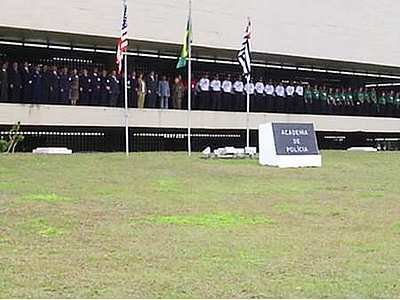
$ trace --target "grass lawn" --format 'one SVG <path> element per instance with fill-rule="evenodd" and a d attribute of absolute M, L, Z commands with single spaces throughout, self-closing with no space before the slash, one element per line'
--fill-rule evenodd
<path fill-rule="evenodd" d="M 0 297 L 58 297 L 101 298 L 150 297 L 195 298 L 324 297 L 367 298 L 400 297 L 400 153 L 350 153 L 333 151 L 323 152 L 324 168 L 318 169 L 284 170 L 260 167 L 255 160 L 228 161 L 189 159 L 184 154 L 166 153 L 133 154 L 128 160 L 123 154 L 80 154 L 67 157 L 54 156 L 50 157 L 26 155 L 0 156 Z"/>

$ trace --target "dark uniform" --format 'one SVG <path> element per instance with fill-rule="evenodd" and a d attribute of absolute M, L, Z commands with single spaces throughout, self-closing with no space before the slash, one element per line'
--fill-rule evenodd
<path fill-rule="evenodd" d="M 59 102 L 62 104 L 70 104 L 69 98 L 70 88 L 70 77 L 67 73 L 63 72 L 60 76 L 59 86 L 60 90 L 59 97 Z"/>
<path fill-rule="evenodd" d="M 33 72 L 32 77 L 32 83 L 33 101 L 36 105 L 37 104 L 41 103 L 43 100 L 42 91 L 43 93 L 42 80 L 42 74 L 40 71 L 40 69 L 37 69 Z"/>
<path fill-rule="evenodd" d="M 156 108 L 157 104 L 157 95 L 158 83 L 154 75 L 153 76 L 149 76 L 146 81 L 147 93 L 146 98 L 147 107 L 150 108 Z"/>
<path fill-rule="evenodd" d="M 93 105 L 100 105 L 101 103 L 101 93 L 102 83 L 102 79 L 98 73 L 96 72 L 94 72 L 91 76 L 91 88 L 92 92 L 90 98 L 90 104 Z"/>
<path fill-rule="evenodd" d="M 114 75 L 110 77 L 110 106 L 115 107 L 117 106 L 118 100 L 120 93 L 120 82 L 116 76 Z"/>
<path fill-rule="evenodd" d="M 42 98 L 41 103 L 48 103 L 49 101 L 50 83 L 50 72 L 46 69 L 44 69 L 42 75 Z"/>
<path fill-rule="evenodd" d="M 23 97 L 23 102 L 27 103 L 31 103 L 33 100 L 33 82 L 32 78 L 33 74 L 29 68 L 28 66 L 25 66 L 22 71 L 21 73 L 23 89 L 23 94 L 22 99 Z"/>
<path fill-rule="evenodd" d="M 9 82 L 9 97 L 12 102 L 17 102 L 21 101 L 22 97 L 22 82 L 21 75 L 18 69 L 12 68 L 9 73 L 8 84 Z"/>
<path fill-rule="evenodd" d="M 110 94 L 111 86 L 110 87 L 111 82 L 110 79 L 107 75 L 103 75 L 99 78 L 101 78 L 101 100 L 100 104 L 103 106 L 109 106 L 110 102 Z"/>
<path fill-rule="evenodd" d="M 4 102 L 8 101 L 8 77 L 7 68 L 8 67 L 4 66 L 3 67 L 0 71 L 0 101 Z"/>
<path fill-rule="evenodd" d="M 90 103 L 91 96 L 92 90 L 92 79 L 89 75 L 85 74 L 87 75 L 81 75 L 79 79 L 80 93 L 80 104 L 85 105 L 89 105 Z"/>
<path fill-rule="evenodd" d="M 50 73 L 49 74 L 48 78 L 49 82 L 49 94 L 48 98 L 50 103 L 59 103 L 60 101 L 59 93 L 60 91 L 59 80 L 60 78 L 56 70 L 54 70 Z"/>

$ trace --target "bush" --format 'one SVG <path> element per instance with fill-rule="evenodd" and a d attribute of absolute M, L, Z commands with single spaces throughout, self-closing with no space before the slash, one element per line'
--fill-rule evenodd
<path fill-rule="evenodd" d="M 0 139 L 0 153 L 6 152 L 9 144 L 8 143 L 8 142 L 3 139 Z"/>

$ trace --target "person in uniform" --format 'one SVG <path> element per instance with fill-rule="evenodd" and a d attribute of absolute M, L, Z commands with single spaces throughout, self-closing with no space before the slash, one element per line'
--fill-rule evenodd
<path fill-rule="evenodd" d="M 33 98 L 33 102 L 36 104 L 40 104 L 43 100 L 42 91 L 43 93 L 42 80 L 42 76 L 41 67 L 38 65 L 37 65 L 34 70 L 33 74 L 32 75 L 32 80 Z"/>
<path fill-rule="evenodd" d="M 312 110 L 311 108 L 312 113 L 319 113 L 320 109 L 320 91 L 318 85 L 314 85 L 314 87 L 312 91 Z"/>
<path fill-rule="evenodd" d="M 272 80 L 269 80 L 267 84 L 265 85 L 266 103 L 266 111 L 269 112 L 274 112 L 276 111 L 275 94 L 275 88 L 273 84 Z"/>
<path fill-rule="evenodd" d="M 89 77 L 88 71 L 87 69 L 83 69 L 83 71 L 79 79 L 80 93 L 80 104 L 83 105 L 90 105 L 90 102 L 92 90 L 92 79 L 90 75 Z"/>
<path fill-rule="evenodd" d="M 399 117 L 400 115 L 400 92 L 397 92 L 395 96 L 394 109 L 394 115 L 395 117 Z"/>
<path fill-rule="evenodd" d="M 158 95 L 160 98 L 160 103 L 161 109 L 168 109 L 169 107 L 169 100 L 170 96 L 171 96 L 169 83 L 166 76 L 164 75 L 163 74 L 161 81 L 159 81 L 158 88 Z"/>
<path fill-rule="evenodd" d="M 388 97 L 387 95 L 386 112 L 386 116 L 388 117 L 392 117 L 394 112 L 395 93 L 392 89 L 389 93 Z"/>
<path fill-rule="evenodd" d="M 324 85 L 321 90 L 320 94 L 320 98 L 319 113 L 322 114 L 326 114 L 328 111 L 328 103 L 327 105 L 328 97 L 328 91 L 326 86 Z"/>
<path fill-rule="evenodd" d="M 364 104 L 362 106 L 362 114 L 367 116 L 370 115 L 371 100 L 369 88 L 365 88 L 364 93 Z"/>
<path fill-rule="evenodd" d="M 118 78 L 117 79 L 117 74 L 115 70 L 113 70 L 111 74 L 110 81 L 110 106 L 112 107 L 116 107 L 118 103 L 118 99 L 120 94 L 120 82 Z"/>
<path fill-rule="evenodd" d="M 223 81 L 222 86 L 222 101 L 221 110 L 228 111 L 230 110 L 233 101 L 232 100 L 233 85 L 231 79 L 231 75 L 228 74 L 225 80 Z"/>
<path fill-rule="evenodd" d="M 347 97 L 346 89 L 344 88 L 345 87 L 341 88 L 339 96 L 340 110 L 340 114 L 344 114 L 344 115 L 348 114 L 348 106 L 346 105 Z"/>
<path fill-rule="evenodd" d="M 304 104 L 305 112 L 308 113 L 312 113 L 312 109 L 313 97 L 312 89 L 310 84 L 308 84 L 305 89 L 304 94 Z"/>
<path fill-rule="evenodd" d="M 25 62 L 21 71 L 22 84 L 23 88 L 22 96 L 24 104 L 25 103 L 31 103 L 33 100 L 33 96 L 32 83 L 33 85 L 32 76 L 32 71 L 29 66 L 30 65 L 26 62 Z"/>
<path fill-rule="evenodd" d="M 304 88 L 302 84 L 301 83 L 297 83 L 296 85 L 295 92 L 294 108 L 294 112 L 300 113 L 304 113 L 305 112 L 304 101 Z"/>
<path fill-rule="evenodd" d="M 266 110 L 265 98 L 264 93 L 264 84 L 263 79 L 261 76 L 257 82 L 256 81 L 255 88 L 255 99 L 254 104 L 253 111 L 258 112 L 265 112 Z"/>
<path fill-rule="evenodd" d="M 129 106 L 129 100 L 131 96 L 132 91 L 132 87 L 131 78 L 129 74 L 128 73 L 128 78 L 125 80 L 125 72 L 122 72 L 120 80 L 120 85 L 119 83 L 120 90 L 118 99 L 117 104 L 118 107 L 125 107 L 125 83 L 126 81 L 127 86 L 127 90 L 128 108 Z"/>
<path fill-rule="evenodd" d="M 60 93 L 59 84 L 59 76 L 58 71 L 56 66 L 52 66 L 51 71 L 49 74 L 49 98 L 50 103 L 58 103 L 59 101 L 59 91 Z"/>
<path fill-rule="evenodd" d="M 182 81 L 180 77 L 176 77 L 174 81 L 174 84 L 172 88 L 173 107 L 174 109 L 181 110 L 182 108 L 183 99 L 185 94 L 185 86 Z"/>
<path fill-rule="evenodd" d="M 355 114 L 358 115 L 362 115 L 363 113 L 363 108 L 365 99 L 364 95 L 364 90 L 361 86 L 355 96 Z"/>
<path fill-rule="evenodd" d="M 41 103 L 43 103 L 45 104 L 49 103 L 50 82 L 50 71 L 47 65 L 44 65 L 42 69 L 42 93 L 41 91 L 42 98 Z"/>
<path fill-rule="evenodd" d="M 255 106 L 255 99 L 254 101 L 255 95 L 254 97 L 255 91 L 255 87 L 253 78 L 251 78 L 249 82 L 250 83 L 246 83 L 244 88 L 246 96 L 249 95 L 250 97 L 249 110 L 250 112 L 254 112 Z M 246 99 L 246 105 L 245 110 L 247 113 L 247 96 Z"/>
<path fill-rule="evenodd" d="M 104 106 L 109 106 L 110 102 L 110 92 L 111 88 L 110 83 L 111 83 L 110 79 L 106 70 L 104 70 L 102 71 L 101 80 L 101 105 Z"/>
<path fill-rule="evenodd" d="M 381 94 L 381 95 L 378 100 L 378 115 L 383 116 L 386 114 L 386 110 L 387 98 L 386 93 L 384 90 Z"/>
<path fill-rule="evenodd" d="M 90 99 L 90 104 L 93 105 L 100 105 L 101 101 L 101 94 L 102 80 L 99 73 L 97 68 L 94 68 L 92 73 L 91 76 L 91 87 L 92 93 Z"/>
<path fill-rule="evenodd" d="M 10 71 L 9 72 L 8 80 L 9 86 L 9 96 L 11 101 L 13 102 L 17 102 L 21 101 L 22 97 L 22 82 L 21 75 L 19 69 L 18 63 L 14 62 Z"/>
<path fill-rule="evenodd" d="M 351 87 L 350 86 L 347 90 L 346 95 L 346 114 L 350 115 L 354 114 L 354 96 L 353 91 Z"/>
<path fill-rule="evenodd" d="M 61 70 L 59 84 L 59 102 L 64 105 L 69 104 L 70 104 L 69 97 L 70 90 L 69 92 L 70 84 L 70 77 L 68 74 L 68 69 L 69 68 L 65 67 Z"/>
<path fill-rule="evenodd" d="M 219 76 L 220 75 L 216 74 L 210 84 L 211 98 L 211 110 L 221 110 L 221 87 L 222 85 L 220 79 L 219 81 Z"/>
<path fill-rule="evenodd" d="M 157 93 L 158 83 L 155 76 L 155 72 L 153 71 L 152 70 L 146 80 L 147 94 L 146 99 L 147 107 L 152 109 L 156 108 L 157 104 Z"/>
<path fill-rule="evenodd" d="M 200 91 L 199 100 L 199 106 L 200 110 L 206 110 L 210 108 L 210 83 L 209 77 L 207 73 L 205 73 L 203 77 L 200 79 L 199 84 Z"/>
<path fill-rule="evenodd" d="M 4 62 L 0 71 L 0 101 L 3 102 L 7 102 L 8 100 L 8 63 L 6 62 Z"/>
<path fill-rule="evenodd" d="M 285 111 L 285 105 L 286 99 L 285 88 L 282 82 L 279 82 L 277 86 L 275 88 L 276 100 L 277 102 L 276 109 L 278 113 L 284 113 Z"/>
<path fill-rule="evenodd" d="M 294 111 L 295 103 L 295 88 L 293 83 L 291 82 L 289 82 L 289 83 L 286 87 L 285 91 L 286 95 L 285 107 L 284 111 L 288 113 L 292 113 L 296 111 Z"/>
<path fill-rule="evenodd" d="M 234 100 L 232 104 L 232 110 L 235 111 L 245 111 L 246 102 L 244 92 L 244 84 L 242 80 L 242 76 L 238 76 L 236 81 L 234 82 L 233 87 L 234 96 Z"/>
<path fill-rule="evenodd" d="M 375 88 L 372 88 L 370 92 L 370 110 L 372 115 L 378 115 L 378 100 L 377 93 Z"/>
<path fill-rule="evenodd" d="M 335 108 L 336 104 L 335 99 L 335 93 L 332 87 L 331 86 L 328 90 L 327 101 L 327 106 L 326 113 L 329 114 L 334 114 L 335 112 Z"/>
<path fill-rule="evenodd" d="M 70 85 L 69 93 L 69 97 L 71 105 L 77 105 L 79 101 L 79 77 L 77 69 L 73 69 L 70 75 L 69 81 L 70 81 L 69 87 Z"/>

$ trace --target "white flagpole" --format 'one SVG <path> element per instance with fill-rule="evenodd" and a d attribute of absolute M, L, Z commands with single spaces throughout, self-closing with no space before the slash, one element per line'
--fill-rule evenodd
<path fill-rule="evenodd" d="M 250 147 L 250 130 L 249 126 L 250 112 L 250 95 L 249 91 L 250 79 L 250 75 L 248 75 L 246 76 L 247 82 L 247 89 L 246 93 L 247 97 L 247 107 L 246 124 L 246 146 L 249 147 Z"/>
<path fill-rule="evenodd" d="M 127 85 L 128 81 L 128 72 L 127 63 L 128 57 L 127 53 L 125 53 L 124 58 L 124 89 L 125 109 L 125 144 L 126 156 L 129 156 L 129 137 L 128 108 L 128 89 Z"/>
<path fill-rule="evenodd" d="M 192 91 L 191 84 L 192 78 L 191 74 L 192 70 L 191 61 L 191 49 L 192 35 L 191 37 L 192 31 L 192 0 L 189 0 L 189 20 L 190 24 L 189 33 L 188 54 L 188 128 L 187 132 L 188 138 L 187 140 L 188 144 L 188 155 L 190 158 L 192 150 L 191 139 L 191 112 Z"/>

